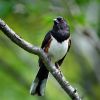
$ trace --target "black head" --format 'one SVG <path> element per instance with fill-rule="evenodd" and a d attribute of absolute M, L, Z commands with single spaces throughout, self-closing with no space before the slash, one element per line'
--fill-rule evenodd
<path fill-rule="evenodd" d="M 60 30 L 58 29 L 62 30 L 65 30 L 67 28 L 67 24 L 66 21 L 62 18 L 64 17 L 56 17 L 58 18 L 54 19 L 54 22 L 53 29 Z"/>
<path fill-rule="evenodd" d="M 58 18 L 54 19 L 54 23 L 52 31 L 52 35 L 56 38 L 58 42 L 61 42 L 69 38 L 70 34 L 69 26 L 67 24 L 65 20 L 61 17 L 56 17 Z"/>

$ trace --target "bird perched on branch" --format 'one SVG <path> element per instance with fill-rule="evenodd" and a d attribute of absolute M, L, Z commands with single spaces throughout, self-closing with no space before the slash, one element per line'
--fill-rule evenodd
<path fill-rule="evenodd" d="M 56 68 L 60 68 L 59 67 L 62 63 L 66 55 L 70 48 L 71 43 L 70 36 L 70 32 L 69 27 L 66 21 L 61 17 L 56 17 L 58 18 L 54 19 L 54 24 L 52 30 L 49 31 L 46 35 L 42 43 L 42 46 L 41 47 L 44 51 L 50 58 L 53 63 L 55 64 Z M 42 59 L 39 58 L 39 64 L 40 68 L 37 74 L 35 79 L 32 84 L 34 84 L 31 87 L 30 92 L 32 95 L 37 94 L 40 96 L 43 96 L 44 94 L 45 89 L 48 76 L 49 72 L 46 68 L 42 60 Z"/>

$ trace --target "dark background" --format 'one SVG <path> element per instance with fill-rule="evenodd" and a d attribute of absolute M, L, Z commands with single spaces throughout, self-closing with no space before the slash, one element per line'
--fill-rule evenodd
<path fill-rule="evenodd" d="M 53 19 L 57 17 L 58 16 L 63 16 L 67 21 L 67 22 L 70 26 L 70 30 L 72 41 L 72 45 L 70 51 L 65 59 L 61 69 L 64 74 L 66 78 L 78 91 L 83 100 L 100 100 L 100 18 L 100 0 L 0 0 L 0 16 L 16 33 L 29 42 L 35 45 L 40 47 L 42 41 L 47 31 L 48 32 L 52 27 L 53 23 Z M 34 55 L 28 53 L 13 43 L 0 31 L 0 100 L 70 100 L 70 99 L 62 89 L 55 79 L 50 74 L 46 90 L 45 95 L 44 97 L 32 96 L 29 93 L 30 86 L 32 81 L 35 77 L 36 74 L 38 70 L 38 57 Z"/>

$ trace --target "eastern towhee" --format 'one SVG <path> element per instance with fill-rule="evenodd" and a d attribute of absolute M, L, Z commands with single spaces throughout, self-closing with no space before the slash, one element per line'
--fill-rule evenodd
<path fill-rule="evenodd" d="M 49 31 L 46 35 L 42 43 L 42 46 L 41 47 L 44 51 L 49 56 L 51 60 L 55 65 L 58 69 L 58 65 L 59 67 L 62 63 L 66 55 L 70 48 L 71 43 L 70 36 L 70 30 L 68 25 L 65 20 L 61 17 L 56 17 L 58 18 L 54 19 L 54 24 L 52 30 Z M 44 95 L 44 91 L 45 89 L 48 76 L 49 72 L 46 68 L 41 58 L 39 58 L 39 64 L 40 68 L 37 75 L 36 76 L 36 77 L 32 84 L 34 84 L 31 87 L 30 92 L 32 95 L 37 94 L 40 96 L 43 96 Z"/>

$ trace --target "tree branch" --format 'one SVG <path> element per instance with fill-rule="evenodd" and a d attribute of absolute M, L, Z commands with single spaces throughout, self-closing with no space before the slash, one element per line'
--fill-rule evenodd
<path fill-rule="evenodd" d="M 12 40 L 12 42 L 13 42 L 19 46 L 23 49 L 30 53 L 34 54 L 38 56 L 42 59 L 43 59 L 44 63 L 46 67 L 55 78 L 61 86 L 70 97 L 72 100 L 81 100 L 81 97 L 80 99 L 78 92 L 77 94 L 77 90 L 72 87 L 69 83 L 70 82 L 66 81 L 64 75 L 63 77 L 63 73 L 62 75 L 58 69 L 56 69 L 55 65 L 51 62 L 50 61 L 47 55 L 46 54 L 41 48 L 34 46 L 28 42 L 23 39 L 14 32 L 4 21 L 0 19 L 0 29 L 6 36 Z"/>

